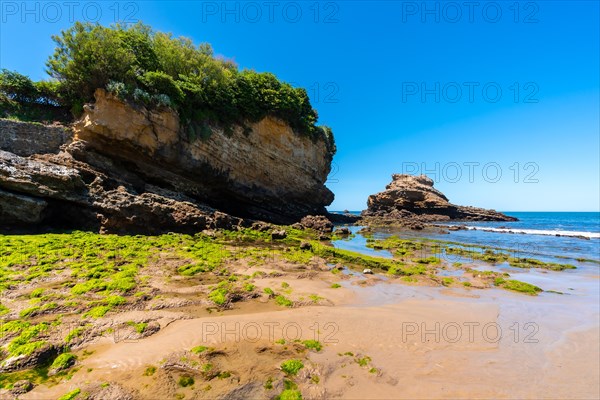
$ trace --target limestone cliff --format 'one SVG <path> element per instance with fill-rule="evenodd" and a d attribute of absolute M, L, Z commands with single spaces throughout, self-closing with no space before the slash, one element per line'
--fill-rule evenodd
<path fill-rule="evenodd" d="M 210 137 L 204 139 L 190 138 L 182 134 L 177 115 L 169 109 L 157 111 L 132 107 L 101 90 L 97 90 L 95 104 L 86 106 L 84 116 L 75 126 L 75 137 L 88 143 L 89 148 L 97 152 L 130 164 L 130 169 L 140 175 L 170 189 L 193 197 L 232 214 L 247 217 L 257 217 L 278 222 L 290 222 L 311 213 L 325 213 L 325 206 L 333 202 L 333 194 L 324 184 L 330 171 L 331 158 L 323 141 L 312 142 L 309 138 L 296 134 L 288 125 L 277 119 L 268 117 L 257 123 L 249 124 L 249 130 L 236 125 L 228 135 L 221 127 L 211 127 Z"/>
<path fill-rule="evenodd" d="M 434 181 L 425 175 L 416 176 L 401 174 L 394 174 L 392 182 L 386 186 L 385 191 L 372 195 L 368 198 L 368 209 L 362 213 L 366 218 L 399 219 L 397 220 L 416 218 L 422 221 L 431 221 L 452 219 L 457 220 L 502 221 L 513 221 L 517 219 L 492 210 L 466 206 L 458 206 L 450 203 L 445 195 L 433 187 Z"/>
<path fill-rule="evenodd" d="M 196 231 L 211 227 L 226 227 L 243 222 L 238 217 L 285 223 L 294 222 L 309 214 L 324 214 L 326 205 L 332 203 L 333 195 L 324 185 L 330 170 L 331 156 L 323 139 L 315 141 L 298 134 L 280 120 L 270 117 L 248 125 L 249 130 L 235 125 L 230 133 L 217 126 L 210 126 L 210 136 L 203 138 L 190 138 L 182 132 L 178 115 L 170 109 L 153 110 L 128 104 L 108 94 L 103 90 L 97 90 L 95 103 L 86 105 L 83 117 L 73 125 L 72 135 L 65 135 L 63 130 L 53 130 L 30 124 L 29 136 L 25 125 L 15 131 L 9 121 L 0 121 L 0 161 L 0 221 L 4 228 L 43 225 L 98 229 L 104 231 L 133 232 Z"/>

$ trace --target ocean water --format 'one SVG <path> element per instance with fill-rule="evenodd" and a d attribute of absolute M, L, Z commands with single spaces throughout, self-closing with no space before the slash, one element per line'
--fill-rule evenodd
<path fill-rule="evenodd" d="M 459 243 L 468 249 L 471 244 L 476 251 L 481 245 L 505 250 L 515 257 L 526 257 L 551 262 L 575 265 L 576 269 L 561 271 L 549 271 L 535 268 L 525 269 L 512 267 L 506 262 L 494 265 L 469 259 L 461 259 L 453 255 L 443 254 L 441 255 L 450 265 L 457 261 L 480 270 L 492 270 L 503 273 L 509 273 L 512 278 L 539 286 L 546 291 L 534 299 L 543 300 L 555 310 L 561 309 L 565 312 L 578 314 L 582 323 L 593 322 L 596 327 L 600 320 L 598 305 L 600 301 L 600 232 L 600 212 L 504 212 L 520 219 L 515 222 L 450 222 L 444 225 L 465 225 L 472 229 L 442 233 L 445 229 L 421 231 L 399 230 L 392 228 L 375 229 L 372 235 L 376 238 L 384 238 L 390 235 L 396 235 L 407 238 L 427 238 Z M 351 226 L 351 231 L 357 235 L 348 239 L 337 240 L 333 243 L 335 247 L 388 258 L 393 256 L 387 250 L 374 250 L 366 247 L 366 238 L 359 234 L 360 226 Z M 438 271 L 440 275 L 458 278 L 465 272 L 459 268 Z"/>
<path fill-rule="evenodd" d="M 586 259 L 600 261 L 600 212 L 505 212 L 505 214 L 516 217 L 520 221 L 510 222 L 484 222 L 448 223 L 448 225 L 466 225 L 470 230 L 455 231 L 448 235 L 438 235 L 446 237 L 450 236 L 455 241 L 519 250 L 526 256 L 530 254 L 539 256 L 562 257 Z"/>
<path fill-rule="evenodd" d="M 592 260 L 600 262 L 600 212 L 504 212 L 505 214 L 516 217 L 520 221 L 510 222 L 448 222 L 443 225 L 466 225 L 468 230 L 451 231 L 447 234 L 431 232 L 425 233 L 417 231 L 402 232 L 403 236 L 425 237 L 468 244 L 489 246 L 517 251 L 523 257 L 535 256 L 541 259 L 567 258 L 575 260 L 580 259 Z"/>

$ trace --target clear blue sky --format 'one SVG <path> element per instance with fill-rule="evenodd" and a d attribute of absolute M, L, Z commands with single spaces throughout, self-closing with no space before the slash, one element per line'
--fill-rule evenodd
<path fill-rule="evenodd" d="M 85 2 L 27 2 L 1 0 L 0 66 L 30 75 L 34 79 L 44 78 L 44 62 L 54 48 L 50 36 L 71 25 L 70 19 L 99 21 L 105 25 L 117 19 L 140 20 L 159 29 L 212 44 L 216 52 L 236 61 L 240 67 L 272 72 L 282 79 L 308 88 L 321 122 L 334 128 L 338 149 L 329 185 L 337 197 L 330 209 L 364 210 L 368 195 L 382 190 L 396 171 L 428 172 L 453 203 L 486 207 L 502 210 L 591 211 L 600 209 L 599 1 L 549 1 L 525 2 L 479 2 L 471 8 L 463 2 L 426 2 L 426 10 L 421 2 L 381 1 L 296 2 L 288 1 L 227 2 L 225 10 L 223 2 L 177 1 Z"/>

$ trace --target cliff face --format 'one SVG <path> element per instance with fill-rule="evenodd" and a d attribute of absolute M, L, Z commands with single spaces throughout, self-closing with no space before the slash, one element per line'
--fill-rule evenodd
<path fill-rule="evenodd" d="M 291 222 L 308 214 L 325 213 L 325 206 L 333 202 L 333 193 L 323 185 L 330 171 L 330 160 L 325 143 L 321 141 L 314 142 L 293 132 L 289 126 L 277 119 L 268 117 L 257 123 L 249 125 L 250 131 L 237 126 L 228 135 L 219 127 L 212 128 L 209 137 L 205 139 L 188 138 L 180 133 L 179 119 L 172 110 L 150 111 L 144 108 L 133 108 L 99 89 L 96 94 L 96 104 L 86 106 L 84 117 L 75 125 L 75 138 L 86 141 L 94 151 L 128 163 L 136 173 L 172 190 L 194 197 L 213 206 L 236 215 L 259 218 L 280 222 Z"/>
<path fill-rule="evenodd" d="M 323 185 L 330 170 L 331 158 L 323 141 L 314 142 L 293 132 L 286 124 L 272 117 L 250 125 L 251 131 L 236 126 L 230 135 L 217 127 L 212 128 L 208 138 L 190 139 L 181 133 L 177 114 L 170 110 L 149 110 L 143 107 L 135 108 L 98 89 L 95 104 L 86 105 L 84 115 L 74 126 L 72 135 L 65 135 L 63 130 L 29 124 L 21 125 L 17 134 L 8 120 L 0 123 L 0 175 L 0 222 L 3 228 L 47 225 L 64 227 L 96 229 L 108 232 L 155 233 L 169 231 L 196 231 L 213 227 L 228 227 L 245 223 L 239 217 L 286 223 L 298 221 L 305 215 L 325 213 L 325 206 L 331 203 L 334 195 Z"/>
<path fill-rule="evenodd" d="M 450 219 L 457 220 L 502 221 L 513 221 L 517 219 L 492 210 L 466 206 L 458 206 L 450 203 L 445 195 L 433 187 L 434 181 L 425 175 L 417 176 L 402 174 L 395 174 L 391 183 L 387 185 L 385 191 L 370 196 L 368 200 L 368 209 L 362 214 L 366 217 L 372 217 L 388 219 L 405 219 L 416 218 L 427 221 L 444 220 Z"/>

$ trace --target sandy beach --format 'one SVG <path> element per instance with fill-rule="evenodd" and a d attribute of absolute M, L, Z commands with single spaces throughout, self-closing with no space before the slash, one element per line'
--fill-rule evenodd
<path fill-rule="evenodd" d="M 387 399 L 488 398 L 597 398 L 599 373 L 597 313 L 586 325 L 579 314 L 576 304 L 559 306 L 548 298 L 524 296 L 494 289 L 482 291 L 404 285 L 374 276 L 367 276 L 367 284 L 356 284 L 364 279 L 359 273 L 341 281 L 344 287 L 331 290 L 332 275 L 323 272 L 309 279 L 300 279 L 289 273 L 283 277 L 258 281 L 263 287 L 277 287 L 285 280 L 298 298 L 317 292 L 329 301 L 327 305 L 272 310 L 257 301 L 214 315 L 180 320 L 176 311 L 162 312 L 161 331 L 142 340 L 124 340 L 114 344 L 114 338 L 104 338 L 85 347 L 88 355 L 79 363 L 81 370 L 70 381 L 51 387 L 37 387 L 22 399 L 48 399 L 93 382 L 117 382 L 127 388 L 138 391 L 143 398 L 167 398 L 183 392 L 187 398 L 269 398 L 269 393 L 253 382 L 278 374 L 279 364 L 291 354 L 295 340 L 318 339 L 323 345 L 322 351 L 308 353 L 306 367 L 299 373 L 297 382 L 305 398 Z M 163 371 L 152 376 L 143 376 L 147 365 L 158 365 L 187 349 L 201 345 L 215 348 L 221 355 L 216 358 L 221 368 L 230 371 L 235 378 L 210 380 L 210 390 L 181 389 L 169 383 L 168 373 Z M 355 360 L 369 359 L 363 367 Z M 118 317 L 126 320 L 135 316 L 125 314 Z M 317 384 L 310 378 L 320 376 Z M 287 344 L 275 343 L 283 338 Z"/>

